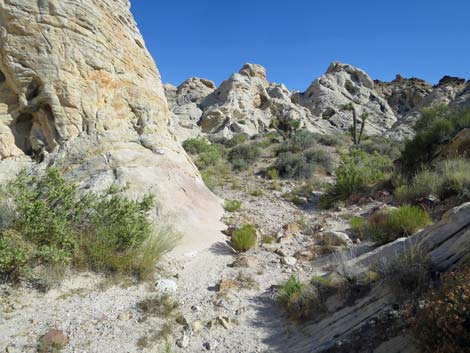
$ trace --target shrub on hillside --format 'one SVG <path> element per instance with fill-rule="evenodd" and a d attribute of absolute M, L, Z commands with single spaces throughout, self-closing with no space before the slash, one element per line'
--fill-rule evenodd
<path fill-rule="evenodd" d="M 324 301 L 316 287 L 310 284 L 303 283 L 293 274 L 288 280 L 288 281 L 281 285 L 278 290 L 277 299 L 281 306 L 284 308 L 291 319 L 302 320 L 311 319 L 313 315 L 321 313 L 325 311 Z"/>
<path fill-rule="evenodd" d="M 470 200 L 470 160 L 466 159 L 454 159 L 450 160 L 445 160 L 437 162 L 432 167 L 422 170 L 413 177 L 408 185 L 400 185 L 395 191 L 395 197 L 401 201 L 412 201 L 421 197 L 425 197 L 431 194 L 435 195 L 442 199 L 452 196 L 456 196 L 460 201 L 465 202 Z"/>
<path fill-rule="evenodd" d="M 429 293 L 420 300 L 419 304 L 409 310 L 408 315 L 408 322 L 414 336 L 424 353 L 468 353 L 470 345 L 470 268 L 467 267 L 458 272 L 451 272 L 442 275 L 442 283 L 440 288 Z"/>
<path fill-rule="evenodd" d="M 324 208 L 332 207 L 337 201 L 347 199 L 351 194 L 363 192 L 379 183 L 387 180 L 392 169 L 392 163 L 390 159 L 376 153 L 368 154 L 359 150 L 353 150 L 348 154 L 343 155 L 340 164 L 335 170 L 336 179 L 334 184 L 332 184 L 320 200 L 320 206 Z"/>
<path fill-rule="evenodd" d="M 182 145 L 186 152 L 191 153 L 189 154 L 195 155 L 203 152 L 207 150 L 210 146 L 210 144 L 206 139 L 202 138 L 191 138 L 186 140 L 185 140 Z"/>
<path fill-rule="evenodd" d="M 392 160 L 392 161 L 397 159 L 400 157 L 403 143 L 399 141 L 380 136 L 371 136 L 363 139 L 358 147 L 360 150 L 364 151 L 369 154 L 377 153 L 378 155 L 386 156 Z"/>
<path fill-rule="evenodd" d="M 440 146 L 448 141 L 461 130 L 470 127 L 470 110 L 464 111 L 452 111 L 443 105 L 424 109 L 421 116 L 416 123 L 415 127 L 416 133 L 415 137 L 407 142 L 400 158 L 403 171 L 406 175 L 411 175 L 434 160 L 438 151 Z"/>
<path fill-rule="evenodd" d="M 232 247 L 237 251 L 247 251 L 256 245 L 257 237 L 257 232 L 254 226 L 250 224 L 246 224 L 240 228 L 233 231 L 231 238 Z"/>
<path fill-rule="evenodd" d="M 65 266 L 71 264 L 97 270 L 140 275 L 147 274 L 159 256 L 170 249 L 176 239 L 167 234 L 153 239 L 154 229 L 147 217 L 154 204 L 153 196 L 146 196 L 140 201 L 131 200 L 119 194 L 113 189 L 109 189 L 103 194 L 80 194 L 76 185 L 65 180 L 56 169 L 49 168 L 44 175 L 32 176 L 23 172 L 8 186 L 7 197 L 14 203 L 14 216 L 8 228 L 0 230 L 0 276 L 15 280 L 37 264 Z M 149 243 L 153 243 L 152 249 L 159 250 L 153 254 L 148 254 Z"/>
<path fill-rule="evenodd" d="M 314 166 L 315 170 L 319 170 L 328 173 L 333 173 L 333 160 L 330 153 L 323 148 L 319 147 L 312 147 L 304 152 L 304 156 L 307 162 Z"/>
<path fill-rule="evenodd" d="M 312 177 L 313 173 L 313 165 L 309 163 L 304 155 L 300 153 L 285 152 L 280 154 L 277 158 L 275 162 L 274 167 L 278 171 L 280 176 L 284 178 L 305 179 Z"/>
<path fill-rule="evenodd" d="M 317 139 L 317 135 L 307 130 L 301 130 L 296 132 L 288 139 L 280 145 L 277 152 L 280 153 L 290 152 L 295 153 L 302 152 L 306 150 L 311 147 L 315 147 Z"/>
<path fill-rule="evenodd" d="M 405 205 L 395 209 L 389 210 L 385 210 L 374 213 L 367 221 L 366 228 L 366 234 L 379 243 L 382 244 L 390 242 L 404 236 L 408 236 L 413 234 L 420 229 L 430 224 L 431 220 L 427 212 L 420 208 L 421 207 Z"/>
<path fill-rule="evenodd" d="M 224 205 L 224 209 L 228 212 L 234 212 L 240 209 L 241 207 L 241 202 L 237 200 L 225 200 Z"/>
<path fill-rule="evenodd" d="M 253 144 L 243 144 L 235 147 L 230 150 L 228 154 L 228 159 L 232 165 L 236 170 L 245 170 L 251 165 L 258 160 L 261 154 L 261 150 L 257 146 Z"/>
<path fill-rule="evenodd" d="M 407 249 L 401 254 L 397 256 L 387 263 L 383 263 L 381 269 L 379 269 L 380 274 L 397 299 L 406 300 L 412 298 L 416 298 L 423 294 L 427 289 L 430 281 L 431 263 L 429 256 L 426 252 L 414 246 Z"/>

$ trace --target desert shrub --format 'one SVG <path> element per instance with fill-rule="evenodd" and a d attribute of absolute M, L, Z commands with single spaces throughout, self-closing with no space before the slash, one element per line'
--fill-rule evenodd
<path fill-rule="evenodd" d="M 392 160 L 396 160 L 400 157 L 403 143 L 394 139 L 390 139 L 385 137 L 379 136 L 371 136 L 362 140 L 358 148 L 369 154 L 376 153 L 383 156 L 386 156 Z"/>
<path fill-rule="evenodd" d="M 231 238 L 232 247 L 237 251 L 247 251 L 256 245 L 257 237 L 257 232 L 254 226 L 250 224 L 246 224 L 240 228 L 233 231 Z"/>
<path fill-rule="evenodd" d="M 311 147 L 315 147 L 317 139 L 317 135 L 307 130 L 300 130 L 295 133 L 288 139 L 279 146 L 278 151 L 277 149 L 278 154 L 288 152 L 296 153 L 304 151 Z"/>
<path fill-rule="evenodd" d="M 13 230 L 9 231 L 4 231 L 0 236 L 0 278 L 7 280 L 15 280 L 28 274 L 29 269 L 28 265 L 33 255 L 32 252 L 32 247 L 18 234 Z"/>
<path fill-rule="evenodd" d="M 308 163 L 313 164 L 316 170 L 320 170 L 324 172 L 329 173 L 333 172 L 333 160 L 330 153 L 324 149 L 319 147 L 312 147 L 304 152 L 304 156 L 307 162 Z"/>
<path fill-rule="evenodd" d="M 378 155 L 377 153 L 369 154 L 359 150 L 353 150 L 348 154 L 343 155 L 341 162 L 335 170 L 336 178 L 335 183 L 330 186 L 325 194 L 320 200 L 320 206 L 324 208 L 328 208 L 334 205 L 337 201 L 347 199 L 351 194 L 356 193 L 363 192 L 381 182 L 386 181 L 392 168 L 392 163 L 390 159 L 386 157 Z"/>
<path fill-rule="evenodd" d="M 411 175 L 435 159 L 440 146 L 448 141 L 462 129 L 470 127 L 470 110 L 464 111 L 452 111 L 444 106 L 437 106 L 424 109 L 421 116 L 417 121 L 415 127 L 416 133 L 415 137 L 406 143 L 400 159 L 403 172 L 408 175 Z"/>
<path fill-rule="evenodd" d="M 86 267 L 96 270 L 116 273 L 141 275 L 153 269 L 149 269 L 161 255 L 173 246 L 178 238 L 169 230 L 164 234 L 157 234 L 147 215 L 154 205 L 154 197 L 146 196 L 140 201 L 131 200 L 118 193 L 116 189 L 110 188 L 101 194 L 89 193 L 79 193 L 77 186 L 65 180 L 57 169 L 50 168 L 42 175 L 29 175 L 23 171 L 15 180 L 9 184 L 7 193 L 10 200 L 14 200 L 14 217 L 8 229 L 0 230 L 0 251 L 2 255 L 0 274 L 11 278 L 17 277 L 26 270 L 37 265 L 49 265 Z M 150 247 L 156 251 L 151 254 L 147 252 Z"/>
<path fill-rule="evenodd" d="M 254 189 L 249 191 L 249 195 L 256 197 L 260 197 L 264 195 L 264 194 L 263 190 L 259 189 Z"/>
<path fill-rule="evenodd" d="M 270 179 L 273 180 L 277 180 L 279 177 L 279 171 L 275 168 L 271 167 L 273 168 L 269 168 L 266 172 L 266 176 Z"/>
<path fill-rule="evenodd" d="M 352 232 L 354 236 L 355 236 L 359 239 L 363 239 L 366 231 L 365 227 L 366 223 L 363 217 L 357 216 L 355 216 L 350 219 L 349 224 Z"/>
<path fill-rule="evenodd" d="M 248 168 L 252 164 L 257 161 L 261 154 L 260 149 L 256 145 L 252 144 L 243 144 L 235 147 L 230 150 L 228 154 L 228 159 L 233 166 L 237 170 L 244 170 Z"/>
<path fill-rule="evenodd" d="M 229 212 L 234 212 L 240 209 L 241 207 L 241 202 L 237 200 L 225 200 L 224 205 L 224 209 Z"/>
<path fill-rule="evenodd" d="M 470 269 L 467 267 L 458 272 L 452 272 L 442 275 L 442 283 L 441 287 L 428 293 L 414 308 L 409 310 L 408 319 L 413 335 L 424 353 L 468 353 L 470 345 L 470 332 L 469 328 L 470 316 Z"/>
<path fill-rule="evenodd" d="M 388 262 L 382 263 L 379 271 L 380 275 L 396 297 L 401 300 L 405 300 L 414 297 L 418 297 L 425 292 L 429 285 L 430 280 L 431 262 L 427 253 L 416 246 L 411 246 L 401 254 L 393 258 Z"/>
<path fill-rule="evenodd" d="M 442 199 L 452 196 L 456 196 L 460 201 L 465 202 L 470 200 L 470 160 L 466 159 L 452 159 L 439 161 L 431 167 L 426 168 L 419 172 L 413 177 L 408 185 L 402 185 L 395 190 L 395 197 L 401 201 L 410 201 L 433 194 Z"/>
<path fill-rule="evenodd" d="M 324 302 L 320 296 L 318 290 L 310 284 L 303 283 L 293 274 L 287 281 L 278 288 L 277 299 L 280 304 L 286 311 L 290 318 L 297 320 L 303 320 L 312 318 L 313 315 L 321 313 L 325 311 Z"/>
<path fill-rule="evenodd" d="M 384 210 L 374 213 L 367 221 L 366 229 L 367 235 L 376 241 L 381 244 L 387 243 L 395 240 L 400 237 L 412 235 L 418 230 L 430 224 L 431 220 L 427 212 L 420 207 L 406 205 L 395 209 L 389 210 Z"/>
<path fill-rule="evenodd" d="M 155 295 L 147 297 L 143 299 L 139 302 L 137 304 L 138 309 L 141 310 L 144 315 L 148 316 L 152 316 L 167 317 L 173 313 L 179 306 L 179 304 L 174 297 L 168 294 L 164 294 L 162 295 Z"/>
<path fill-rule="evenodd" d="M 210 148 L 210 144 L 206 139 L 202 138 L 192 138 L 185 140 L 182 145 L 186 152 L 191 153 L 189 154 L 195 155 L 206 151 Z"/>
<path fill-rule="evenodd" d="M 343 134 L 315 134 L 317 142 L 322 145 L 327 146 L 335 147 L 339 149 L 345 147 L 349 141 L 349 137 L 347 137 Z"/>
<path fill-rule="evenodd" d="M 208 146 L 205 150 L 199 153 L 196 158 L 195 163 L 199 169 L 206 169 L 217 165 L 222 163 L 223 152 L 219 145 L 213 144 Z"/>
<path fill-rule="evenodd" d="M 305 179 L 310 178 L 313 174 L 313 165 L 309 163 L 303 154 L 299 153 L 286 152 L 279 154 L 275 162 L 274 167 L 278 171 L 280 176 L 284 178 Z"/>

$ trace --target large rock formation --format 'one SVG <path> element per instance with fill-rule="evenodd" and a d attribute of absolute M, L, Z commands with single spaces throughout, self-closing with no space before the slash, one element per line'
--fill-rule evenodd
<path fill-rule="evenodd" d="M 402 117 L 421 106 L 423 100 L 432 90 L 432 86 L 424 80 L 417 78 L 405 78 L 400 75 L 396 75 L 396 78 L 390 82 L 384 82 L 376 80 L 374 81 L 376 90 L 381 96 L 385 98 L 399 119 Z"/>
<path fill-rule="evenodd" d="M 315 80 L 305 92 L 297 94 L 293 97 L 293 101 L 309 109 L 313 115 L 315 120 L 323 121 L 317 123 L 332 131 L 348 131 L 352 125 L 352 116 L 351 112 L 343 109 L 344 105 L 351 103 L 355 106 L 358 116 L 364 113 L 368 114 L 367 122 L 365 130 L 368 134 L 379 134 L 384 132 L 396 122 L 397 118 L 385 99 L 382 98 L 375 90 L 374 83 L 370 77 L 363 71 L 350 65 L 335 62 L 330 65 L 325 75 Z"/>
<path fill-rule="evenodd" d="M 40 166 L 56 164 L 84 187 L 99 189 L 113 184 L 130 185 L 129 194 L 135 196 L 150 192 L 156 194 L 160 214 L 169 214 L 176 218 L 179 229 L 191 235 L 186 244 L 200 242 L 196 237 L 211 236 L 216 237 L 222 210 L 218 199 L 206 189 L 197 171 L 175 140 L 168 133 L 169 112 L 159 74 L 130 13 L 129 0 L 47 0 L 41 1 L 11 0 L 0 2 L 0 150 L 0 171 L 11 167 L 13 161 L 43 161 Z"/>

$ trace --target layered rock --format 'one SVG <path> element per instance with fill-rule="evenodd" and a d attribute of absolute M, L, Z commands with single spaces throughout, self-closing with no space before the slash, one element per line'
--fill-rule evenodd
<path fill-rule="evenodd" d="M 130 5 L 128 0 L 38 1 L 0 1 L 0 160 L 0 170 L 14 160 L 30 160 L 43 161 L 40 166 L 55 164 L 85 187 L 99 189 L 113 184 L 130 185 L 129 194 L 136 196 L 149 192 L 154 193 L 160 205 L 159 212 L 172 214 L 179 220 L 180 230 L 199 235 L 205 233 L 215 235 L 221 226 L 218 222 L 222 212 L 219 202 L 206 188 L 194 167 L 180 147 L 168 132 L 169 111 L 158 71 L 129 11 Z"/>
<path fill-rule="evenodd" d="M 308 323 L 286 340 L 285 347 L 294 352 L 316 353 L 350 353 L 357 352 L 392 353 L 417 352 L 410 337 L 406 336 L 398 318 L 398 313 L 394 307 L 396 301 L 386 286 L 378 285 L 367 294 L 350 305 L 344 307 L 327 316 Z M 383 266 L 409 248 L 419 248 L 428 253 L 436 271 L 441 272 L 456 269 L 470 256 L 470 203 L 466 203 L 447 212 L 440 222 L 408 238 L 402 238 L 354 258 L 345 261 L 341 264 L 342 268 L 353 268 L 365 271 L 377 269 L 377 265 Z"/>

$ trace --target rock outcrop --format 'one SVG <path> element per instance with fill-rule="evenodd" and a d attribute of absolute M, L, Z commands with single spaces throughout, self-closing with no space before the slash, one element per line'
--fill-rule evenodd
<path fill-rule="evenodd" d="M 343 109 L 344 105 L 351 103 L 355 106 L 358 117 L 365 113 L 368 115 L 365 131 L 369 134 L 381 134 L 389 128 L 396 122 L 397 118 L 385 99 L 376 92 L 373 80 L 363 71 L 350 65 L 335 62 L 330 65 L 325 75 L 315 80 L 305 92 L 294 95 L 292 100 L 296 103 L 309 109 L 317 122 L 315 122 L 331 131 L 348 131 L 352 125 L 352 116 L 351 112 Z"/>
<path fill-rule="evenodd" d="M 424 80 L 417 78 L 405 78 L 400 75 L 396 75 L 396 78 L 390 82 L 384 82 L 376 80 L 374 81 L 376 90 L 381 96 L 385 98 L 399 119 L 414 110 L 420 107 L 424 99 L 432 90 L 432 86 Z"/>
<path fill-rule="evenodd" d="M 179 145 L 168 133 L 169 110 L 158 71 L 131 16 L 129 0 L 60 0 L 37 1 L 12 0 L 0 2 L 0 160 L 0 171 L 14 160 L 43 162 L 38 166 L 56 165 L 87 188 L 100 189 L 113 184 L 130 186 L 128 193 L 134 197 L 150 192 L 155 194 L 160 205 L 158 214 L 170 214 L 178 218 L 179 230 L 191 235 L 194 239 L 187 239 L 187 243 L 198 243 L 197 237 L 207 233 L 216 237 L 222 212 L 219 200 L 208 191 L 195 168 Z"/>
<path fill-rule="evenodd" d="M 356 352 L 393 353 L 413 353 L 417 351 L 413 346 L 412 340 L 404 334 L 398 318 L 398 313 L 394 305 L 396 301 L 385 285 L 378 285 L 372 289 L 370 293 L 347 306 L 322 319 L 315 320 L 303 327 L 285 342 L 291 352 L 320 353 L 352 353 Z M 381 266 L 411 247 L 418 247 L 428 252 L 435 270 L 440 272 L 454 269 L 470 255 L 470 203 L 466 203 L 447 212 L 440 222 L 408 238 L 402 238 L 347 261 L 340 266 L 347 268 L 361 268 L 365 271 Z"/>

